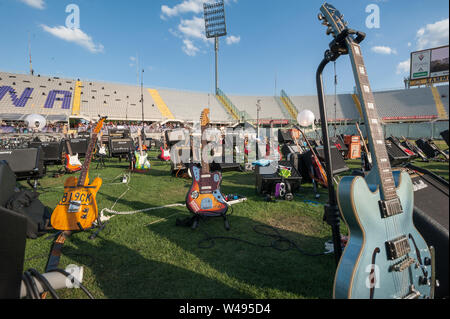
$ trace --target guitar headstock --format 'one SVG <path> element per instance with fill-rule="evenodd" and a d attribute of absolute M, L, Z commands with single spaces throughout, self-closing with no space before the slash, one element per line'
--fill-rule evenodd
<path fill-rule="evenodd" d="M 210 110 L 211 109 L 207 108 L 202 111 L 200 119 L 201 125 L 202 127 L 206 127 L 210 122 L 209 116 L 210 112 Z"/>
<path fill-rule="evenodd" d="M 327 29 L 326 34 L 328 35 L 332 34 L 334 38 L 335 38 L 344 31 L 347 27 L 348 23 L 343 19 L 343 15 L 332 5 L 324 2 L 320 9 L 321 13 L 319 13 L 318 18 Z"/>
<path fill-rule="evenodd" d="M 94 128 L 93 133 L 98 134 L 101 130 L 103 126 L 104 122 L 107 118 L 106 115 L 105 117 L 101 117 L 97 123 L 95 129 Z"/>

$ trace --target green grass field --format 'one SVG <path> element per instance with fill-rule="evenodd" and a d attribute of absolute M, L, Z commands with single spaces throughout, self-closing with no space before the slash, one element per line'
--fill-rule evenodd
<path fill-rule="evenodd" d="M 323 205 L 327 200 L 327 190 L 321 189 L 322 197 L 316 202 L 311 184 L 304 184 L 293 202 L 280 201 L 267 203 L 255 190 L 255 177 L 253 173 L 225 172 L 221 191 L 225 194 L 239 194 L 249 198 L 246 202 L 235 205 L 229 219 L 231 230 L 227 232 L 221 218 L 209 219 L 201 223 L 199 229 L 175 226 L 176 219 L 191 216 L 185 206 L 112 217 L 106 227 L 95 240 L 88 239 L 91 231 L 75 233 L 65 243 L 59 268 L 64 268 L 70 264 L 84 266 L 84 284 L 96 298 L 203 299 L 219 298 L 296 299 L 331 298 L 335 266 L 334 255 L 311 257 L 289 248 L 286 242 L 275 242 L 276 249 L 271 246 L 276 238 L 260 235 L 253 229 L 257 225 L 266 225 L 274 228 L 256 228 L 273 235 L 275 230 L 292 241 L 301 249 L 310 253 L 323 253 L 325 242 L 331 239 L 330 227 L 323 221 Z M 129 185 L 119 183 L 129 164 L 111 158 L 106 164 L 108 168 L 95 170 L 96 163 L 91 164 L 90 179 L 101 176 L 103 183 L 97 197 L 98 209 L 111 208 L 119 197 L 130 188 L 114 207 L 115 211 L 131 211 L 177 203 L 183 203 L 191 181 L 170 176 L 170 164 L 151 159 L 152 170 L 146 175 L 132 173 Z M 32 267 L 43 273 L 52 243 L 45 235 L 35 240 L 27 240 L 25 269 Z M 60 167 L 49 167 L 49 174 L 41 180 L 40 199 L 52 211 L 61 198 L 63 191 L 62 185 L 67 177 L 51 178 L 51 173 Z M 448 163 L 435 162 L 428 164 L 431 169 L 448 179 Z M 62 298 L 87 298 L 80 289 L 66 289 L 59 292 Z M 265 247 L 256 246 L 233 239 L 201 242 L 207 235 L 239 238 Z M 348 167 L 359 168 L 359 161 L 351 161 Z M 150 157 L 155 158 L 157 153 L 151 152 Z M 342 225 L 342 232 L 346 234 L 346 227 Z M 201 248 L 213 244 L 212 248 Z"/>

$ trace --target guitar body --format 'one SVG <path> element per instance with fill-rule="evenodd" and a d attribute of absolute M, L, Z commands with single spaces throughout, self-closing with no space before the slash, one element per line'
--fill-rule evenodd
<path fill-rule="evenodd" d="M 79 161 L 78 154 L 72 156 L 68 154 L 66 154 L 66 163 L 65 167 L 67 171 L 72 172 L 77 172 L 81 170 L 82 166 L 81 162 Z"/>
<path fill-rule="evenodd" d="M 337 269 L 334 286 L 334 298 L 387 299 L 404 298 L 412 293 L 413 289 L 419 292 L 421 296 L 430 296 L 431 287 L 420 282 L 420 278 L 424 276 L 422 267 L 430 274 L 431 266 L 424 266 L 418 267 L 412 266 L 400 271 L 393 270 L 392 266 L 410 257 L 418 263 L 423 263 L 426 258 L 431 258 L 426 242 L 413 225 L 413 213 L 414 201 L 412 180 L 407 172 L 394 172 L 394 178 L 396 182 L 396 191 L 403 208 L 403 214 L 392 216 L 386 219 L 382 218 L 379 209 L 380 194 L 377 182 L 372 183 L 370 174 L 366 179 L 359 177 L 344 177 L 341 181 L 338 188 L 338 201 L 341 212 L 349 229 L 350 237 Z M 393 240 L 404 235 L 407 236 L 411 249 L 409 253 L 396 260 L 390 260 L 387 250 L 386 239 Z M 369 276 L 372 271 L 375 277 L 371 284 Z"/>
<path fill-rule="evenodd" d="M 143 153 L 141 156 L 140 152 L 135 152 L 136 163 L 135 164 L 135 168 L 139 170 L 147 170 L 151 168 L 151 165 L 149 161 L 148 160 L 148 155 L 147 153 Z"/>
<path fill-rule="evenodd" d="M 228 210 L 228 206 L 220 190 L 220 185 L 222 180 L 222 176 L 220 172 L 214 172 L 207 174 L 202 174 L 199 167 L 192 165 L 190 171 L 193 181 L 190 189 L 186 197 L 186 206 L 192 213 L 207 216 L 223 216 Z"/>
<path fill-rule="evenodd" d="M 161 153 L 159 157 L 162 161 L 170 161 L 170 152 L 169 150 L 165 150 L 165 149 L 161 147 L 161 149 L 160 147 Z"/>
<path fill-rule="evenodd" d="M 313 154 L 312 156 L 312 161 L 315 173 L 315 176 L 311 177 L 315 180 L 321 185 L 326 188 L 328 187 L 326 173 L 323 168 L 323 167 L 317 158 Z"/>
<path fill-rule="evenodd" d="M 81 187 L 77 186 L 78 179 L 74 177 L 70 177 L 65 181 L 64 188 L 64 194 L 61 200 L 53 212 L 51 218 L 51 224 L 53 228 L 63 231 L 70 231 L 86 229 L 91 227 L 93 222 L 98 218 L 98 209 L 96 199 L 96 195 L 102 184 L 102 179 L 98 177 L 94 179 L 92 183 L 89 184 L 88 177 L 86 180 L 87 184 Z"/>

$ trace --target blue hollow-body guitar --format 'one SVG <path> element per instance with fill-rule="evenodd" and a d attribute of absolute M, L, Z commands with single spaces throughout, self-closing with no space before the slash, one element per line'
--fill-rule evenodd
<path fill-rule="evenodd" d="M 336 272 L 333 293 L 333 298 L 374 299 L 408 299 L 433 298 L 435 281 L 433 268 L 434 260 L 433 248 L 429 248 L 426 242 L 413 224 L 413 213 L 414 201 L 412 180 L 406 171 L 392 171 L 384 139 L 384 134 L 376 108 L 375 101 L 369 82 L 359 43 L 362 39 L 356 39 L 352 36 L 361 34 L 348 28 L 341 13 L 329 4 L 325 3 L 320 10 L 319 18 L 328 28 L 327 34 L 332 34 L 335 39 L 333 44 L 341 48 L 340 54 L 349 54 L 351 61 L 372 154 L 373 166 L 367 177 L 354 177 L 350 176 L 342 178 L 337 189 L 337 196 L 340 212 L 349 230 L 349 240 L 344 250 Z"/>

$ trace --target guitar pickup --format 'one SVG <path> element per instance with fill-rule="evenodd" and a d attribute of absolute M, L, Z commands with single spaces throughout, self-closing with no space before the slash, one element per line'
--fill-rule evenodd
<path fill-rule="evenodd" d="M 379 202 L 382 218 L 386 218 L 397 215 L 403 213 L 403 209 L 399 198 L 393 198 L 395 199 L 385 201 L 381 200 Z"/>
<path fill-rule="evenodd" d="M 388 241 L 386 243 L 387 256 L 389 260 L 395 260 L 400 258 L 404 256 L 410 252 L 411 250 L 407 236 L 402 236 L 394 240 Z"/>
<path fill-rule="evenodd" d="M 69 204 L 68 213 L 78 213 L 80 211 L 81 205 L 81 201 L 70 201 Z"/>

